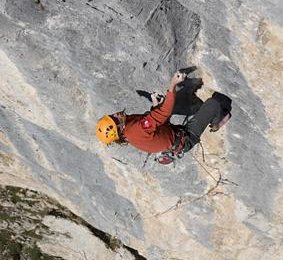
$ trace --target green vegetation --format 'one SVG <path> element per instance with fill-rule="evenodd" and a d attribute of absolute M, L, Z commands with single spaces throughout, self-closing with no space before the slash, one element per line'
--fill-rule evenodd
<path fill-rule="evenodd" d="M 37 242 L 50 235 L 54 234 L 47 226 L 42 223 L 45 216 L 53 216 L 57 218 L 63 218 L 85 227 L 97 238 L 104 242 L 105 246 L 115 252 L 122 247 L 131 253 L 135 258 L 144 260 L 145 258 L 139 255 L 138 251 L 125 245 L 116 237 L 94 227 L 87 222 L 53 200 L 47 196 L 32 190 L 9 186 L 0 186 L 0 259 L 11 260 L 56 260 L 63 259 L 60 257 L 47 255 L 41 251 L 37 244 Z"/>
<path fill-rule="evenodd" d="M 22 259 L 35 260 L 58 260 L 63 258 L 48 255 L 42 252 L 36 243 L 41 240 L 43 234 L 50 234 L 49 230 L 42 222 L 43 217 L 51 210 L 49 209 L 57 208 L 56 203 L 47 197 L 36 192 L 20 188 L 8 186 L 6 187 L 0 186 L 0 259 L 11 260 L 18 260 Z"/>

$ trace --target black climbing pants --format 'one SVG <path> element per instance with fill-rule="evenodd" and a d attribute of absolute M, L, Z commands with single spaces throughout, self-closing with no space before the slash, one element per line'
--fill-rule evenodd
<path fill-rule="evenodd" d="M 212 97 L 207 100 L 202 104 L 200 108 L 195 114 L 192 119 L 189 120 L 185 127 L 185 130 L 187 134 L 186 142 L 185 143 L 184 152 L 186 152 L 193 148 L 193 146 L 199 142 L 200 141 L 200 137 L 201 135 L 209 124 L 215 122 L 220 121 L 223 113 L 220 103 L 214 98 Z"/>

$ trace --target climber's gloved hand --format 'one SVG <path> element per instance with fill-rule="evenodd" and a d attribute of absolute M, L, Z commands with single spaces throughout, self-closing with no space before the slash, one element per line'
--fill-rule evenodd
<path fill-rule="evenodd" d="M 155 107 L 162 103 L 163 103 L 164 99 L 164 96 L 156 93 L 157 92 L 153 92 L 151 95 L 152 105 L 152 107 Z"/>

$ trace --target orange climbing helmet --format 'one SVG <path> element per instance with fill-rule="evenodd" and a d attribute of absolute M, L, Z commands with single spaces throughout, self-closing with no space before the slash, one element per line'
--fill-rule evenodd
<path fill-rule="evenodd" d="M 118 130 L 117 126 L 114 121 L 109 115 L 105 115 L 99 120 L 96 126 L 96 135 L 100 141 L 104 143 L 105 144 L 109 144 L 115 141 L 119 140 Z"/>

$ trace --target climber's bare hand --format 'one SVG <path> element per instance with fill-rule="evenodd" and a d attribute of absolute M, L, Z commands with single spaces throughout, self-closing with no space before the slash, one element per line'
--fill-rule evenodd
<path fill-rule="evenodd" d="M 170 87 L 169 86 L 169 91 L 175 91 L 175 89 L 178 83 L 179 83 L 185 80 L 186 74 L 184 73 L 180 73 L 178 70 L 173 76 L 171 80 Z"/>

